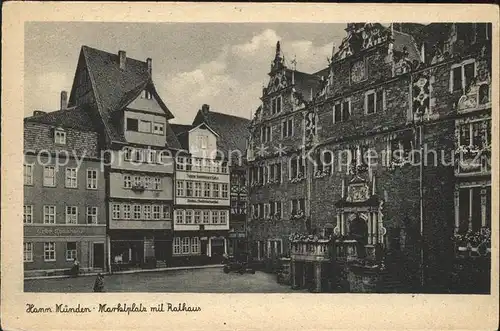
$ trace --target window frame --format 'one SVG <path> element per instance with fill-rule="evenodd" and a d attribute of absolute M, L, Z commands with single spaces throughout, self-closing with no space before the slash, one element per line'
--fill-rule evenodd
<path fill-rule="evenodd" d="M 23 205 L 23 224 L 33 224 L 33 205 Z M 28 223 L 26 220 L 28 215 L 30 220 Z M 27 213 L 27 209 L 31 210 L 29 211 L 31 212 Z"/>
<path fill-rule="evenodd" d="M 90 190 L 97 190 L 98 188 L 98 172 L 96 168 L 88 168 L 86 171 L 87 177 L 86 184 L 86 188 Z M 88 175 L 90 174 L 95 174 L 95 178 L 94 178 L 91 176 Z"/>
<path fill-rule="evenodd" d="M 23 164 L 23 177 L 24 185 L 33 185 L 33 181 L 34 165 L 32 164 Z M 27 178 L 29 179 L 27 182 Z M 26 170 L 29 169 L 28 171 Z"/>
<path fill-rule="evenodd" d="M 86 209 L 86 220 L 87 220 L 86 224 L 98 224 L 98 207 L 94 206 L 87 206 Z M 91 217 L 91 222 L 89 222 L 89 217 Z"/>
<path fill-rule="evenodd" d="M 24 242 L 23 245 L 23 263 L 26 263 L 33 262 L 33 250 L 34 243 L 32 242 Z"/>
<path fill-rule="evenodd" d="M 64 130 L 56 129 L 54 131 L 54 144 L 59 145 L 66 145 L 67 137 L 67 135 L 65 131 Z"/>
<path fill-rule="evenodd" d="M 66 242 L 66 246 L 65 255 L 66 261 L 75 261 L 73 260 L 77 258 L 77 251 L 78 247 L 77 242 Z M 75 245 L 75 248 L 73 249 L 68 249 L 68 244 L 70 244 L 70 243 Z M 68 253 L 70 253 L 69 255 L 68 257 Z"/>
<path fill-rule="evenodd" d="M 57 215 L 56 211 L 57 213 L 56 205 L 43 205 L 43 224 L 55 224 L 57 223 L 56 219 Z M 50 220 L 51 215 L 53 217 L 53 221 L 51 223 Z"/>
<path fill-rule="evenodd" d="M 78 188 L 78 168 L 68 167 L 65 170 L 65 188 Z"/>
<path fill-rule="evenodd" d="M 54 262 L 57 260 L 56 253 L 56 242 L 44 242 L 43 250 L 44 254 L 44 261 L 47 262 Z M 49 258 L 47 258 L 47 253 L 49 253 Z"/>
<path fill-rule="evenodd" d="M 67 205 L 65 209 L 65 224 L 69 224 L 76 225 L 78 224 L 78 206 L 72 205 Z M 70 211 L 68 214 L 68 210 Z"/>
<path fill-rule="evenodd" d="M 43 187 L 56 187 L 57 184 L 56 169 L 54 165 L 45 165 L 43 169 Z M 48 177 L 47 176 L 47 170 L 49 170 L 52 169 L 52 177 Z M 52 178 L 52 184 L 47 183 L 47 179 L 51 179 Z"/>
<path fill-rule="evenodd" d="M 120 204 L 116 203 L 111 205 L 111 218 L 114 219 L 120 219 L 121 213 L 121 208 Z"/>
<path fill-rule="evenodd" d="M 474 58 L 470 59 L 468 59 L 463 61 L 460 63 L 452 65 L 450 69 L 450 79 L 449 84 L 450 88 L 449 89 L 450 93 L 456 92 L 459 91 L 464 91 L 466 87 L 465 70 L 466 65 L 471 64 L 475 65 L 474 66 L 474 77 L 478 76 L 477 75 L 477 64 Z M 454 89 L 454 70 L 460 67 L 461 69 L 461 88 L 459 89 Z"/>

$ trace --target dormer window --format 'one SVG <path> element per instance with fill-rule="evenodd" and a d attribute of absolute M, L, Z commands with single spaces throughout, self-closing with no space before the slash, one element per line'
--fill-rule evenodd
<path fill-rule="evenodd" d="M 152 93 L 150 91 L 146 90 L 144 90 L 142 94 L 142 98 L 150 100 L 151 98 L 152 100 Z"/>
<path fill-rule="evenodd" d="M 54 132 L 54 140 L 55 144 L 65 145 L 66 143 L 66 133 L 64 130 L 60 129 L 55 129 Z"/>
<path fill-rule="evenodd" d="M 164 135 L 164 124 L 155 122 L 153 124 L 153 133 L 156 134 L 160 135 Z"/>

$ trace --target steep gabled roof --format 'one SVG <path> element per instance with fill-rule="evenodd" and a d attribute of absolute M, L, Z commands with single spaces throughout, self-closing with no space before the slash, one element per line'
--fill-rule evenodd
<path fill-rule="evenodd" d="M 311 91 L 313 96 L 317 93 L 320 88 L 321 76 L 313 74 L 302 72 L 296 70 L 293 72 L 294 78 L 294 82 L 295 90 L 303 95 L 303 97 L 307 99 L 311 95 Z M 288 81 L 292 82 L 292 70 L 287 69 L 286 74 Z"/>
<path fill-rule="evenodd" d="M 94 124 L 89 112 L 81 107 L 73 107 L 70 108 L 24 118 L 24 122 L 41 123 L 63 128 L 70 128 L 82 131 L 95 131 Z"/>
<path fill-rule="evenodd" d="M 232 115 L 210 111 L 199 110 L 192 124 L 194 126 L 204 123 L 207 125 L 220 135 L 217 140 L 217 145 L 218 149 L 227 155 L 228 151 L 233 151 L 237 150 L 243 153 L 246 151 L 246 142 L 249 135 L 249 129 L 251 121 L 248 119 Z"/>
<path fill-rule="evenodd" d="M 82 46 L 81 53 L 83 56 L 89 75 L 97 106 L 99 113 L 107 133 L 112 141 L 121 142 L 126 142 L 117 125 L 113 120 L 113 113 L 120 111 L 139 96 L 144 89 L 148 89 L 164 111 L 168 120 L 174 117 L 158 94 L 152 81 L 146 62 L 141 61 L 127 57 L 125 68 L 121 70 L 119 60 L 119 55 L 106 52 L 86 46 Z M 170 147 L 177 148 L 179 145 L 167 122 L 167 143 Z M 75 91 L 72 91 L 70 100 L 73 97 Z"/>
<path fill-rule="evenodd" d="M 194 127 L 191 125 L 175 124 L 171 124 L 171 127 L 172 131 L 175 135 L 179 143 L 181 148 L 187 151 L 189 150 L 189 131 Z"/>

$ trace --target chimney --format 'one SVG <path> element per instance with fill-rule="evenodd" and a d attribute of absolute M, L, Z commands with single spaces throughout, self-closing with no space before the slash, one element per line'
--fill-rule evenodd
<path fill-rule="evenodd" d="M 61 91 L 60 96 L 60 109 L 62 110 L 67 109 L 67 92 L 65 91 Z"/>
<path fill-rule="evenodd" d="M 44 111 L 38 110 L 34 110 L 33 112 L 33 116 L 37 116 L 46 114 L 46 112 Z"/>
<path fill-rule="evenodd" d="M 203 104 L 202 107 L 201 111 L 203 115 L 208 115 L 210 106 L 207 104 Z"/>
<path fill-rule="evenodd" d="M 147 58 L 146 61 L 147 65 L 147 69 L 150 76 L 152 75 L 152 60 L 151 58 Z"/>
<path fill-rule="evenodd" d="M 125 70 L 126 66 L 126 52 L 122 50 L 119 50 L 118 54 L 119 58 L 119 63 L 120 69 Z"/>

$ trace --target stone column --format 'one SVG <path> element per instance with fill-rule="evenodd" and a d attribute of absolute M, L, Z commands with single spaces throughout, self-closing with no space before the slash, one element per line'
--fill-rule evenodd
<path fill-rule="evenodd" d="M 377 213 L 373 213 L 372 221 L 373 235 L 374 240 L 373 240 L 372 244 L 374 245 L 378 243 L 380 241 L 378 237 L 378 232 L 379 234 L 378 227 L 378 215 Z"/>
<path fill-rule="evenodd" d="M 487 200 L 487 195 L 486 197 L 487 192 L 486 187 L 482 187 L 480 192 L 481 202 L 481 227 L 484 228 L 487 226 L 487 222 L 486 218 L 487 214 L 487 208 L 486 204 Z"/>
<path fill-rule="evenodd" d="M 372 244 L 373 242 L 373 235 L 372 218 L 372 214 L 370 211 L 368 214 L 367 226 L 368 224 L 368 244 Z"/>
<path fill-rule="evenodd" d="M 455 188 L 454 197 L 454 203 L 455 221 L 455 231 L 453 232 L 457 233 L 459 229 L 460 225 L 460 211 L 459 200 L 460 192 L 458 187 Z"/>
<path fill-rule="evenodd" d="M 472 214 L 473 196 L 473 189 L 471 188 L 469 188 L 469 209 L 468 226 L 468 230 L 472 230 Z"/>
<path fill-rule="evenodd" d="M 345 235 L 345 226 L 344 222 L 345 216 L 344 218 L 344 213 L 343 211 L 340 215 L 340 233 L 341 235 Z"/>
<path fill-rule="evenodd" d="M 296 289 L 299 287 L 297 283 L 296 266 L 296 264 L 294 260 L 291 260 L 290 270 L 292 281 L 292 289 Z"/>
<path fill-rule="evenodd" d="M 321 292 L 322 290 L 322 269 L 321 262 L 316 262 L 315 267 L 315 291 L 317 292 Z"/>

